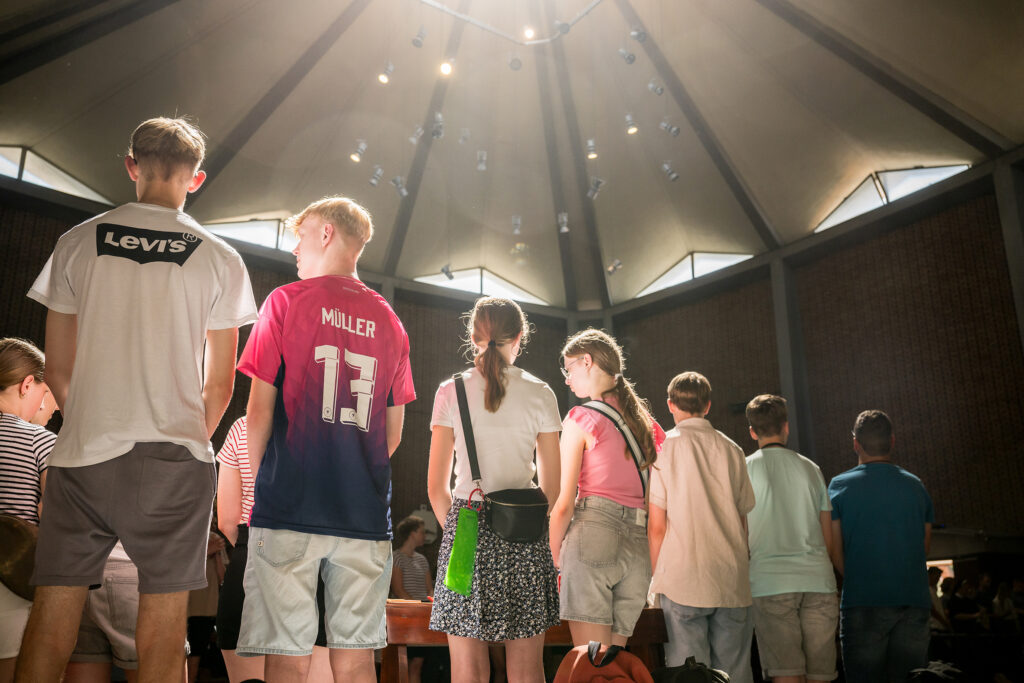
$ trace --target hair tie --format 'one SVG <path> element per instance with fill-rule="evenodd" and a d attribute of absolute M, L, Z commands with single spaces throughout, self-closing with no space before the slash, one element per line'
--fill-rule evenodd
<path fill-rule="evenodd" d="M 489 347 L 493 348 L 497 346 L 496 341 L 492 339 L 488 343 L 488 347 Z"/>
<path fill-rule="evenodd" d="M 614 381 L 617 383 L 624 380 L 622 373 L 616 373 L 613 377 Z"/>

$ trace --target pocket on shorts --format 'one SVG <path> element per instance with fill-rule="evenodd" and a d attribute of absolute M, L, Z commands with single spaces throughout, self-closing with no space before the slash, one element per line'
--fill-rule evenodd
<path fill-rule="evenodd" d="M 256 555 L 269 565 L 276 567 L 283 566 L 301 559 L 305 555 L 310 539 L 308 534 L 289 530 L 270 530 L 257 527 L 250 530 L 249 546 L 255 548 Z"/>
<path fill-rule="evenodd" d="M 196 484 L 193 468 L 203 465 L 188 454 L 188 460 L 166 459 L 147 457 L 142 463 L 138 493 L 138 507 L 144 514 L 154 516 L 177 516 L 186 515 L 200 504 L 208 497 L 210 492 L 201 490 Z"/>
<path fill-rule="evenodd" d="M 585 566 L 596 568 L 608 567 L 616 564 L 621 540 L 620 535 L 614 527 L 599 523 L 583 521 L 578 523 L 578 531 L 576 539 L 579 561 Z"/>
<path fill-rule="evenodd" d="M 797 614 L 801 594 L 787 593 L 761 597 L 754 599 L 756 609 L 763 614 L 771 617 L 780 618 L 791 617 Z"/>
<path fill-rule="evenodd" d="M 118 577 L 106 579 L 107 598 L 110 614 L 111 624 L 118 633 L 125 635 L 128 640 L 133 640 L 136 629 L 139 601 L 138 580 Z"/>
<path fill-rule="evenodd" d="M 388 560 L 391 556 L 392 546 L 390 541 L 378 541 L 374 543 L 373 556 L 375 564 L 383 569 L 387 565 Z"/>

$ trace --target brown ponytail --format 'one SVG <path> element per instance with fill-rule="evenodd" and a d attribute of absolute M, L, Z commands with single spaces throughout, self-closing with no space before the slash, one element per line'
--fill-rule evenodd
<path fill-rule="evenodd" d="M 529 337 L 529 326 L 520 307 L 512 300 L 495 297 L 485 297 L 477 300 L 473 309 L 468 315 L 467 330 L 469 351 L 475 354 L 474 363 L 485 379 L 485 408 L 490 412 L 497 412 L 506 393 L 507 379 L 505 371 L 508 365 L 499 347 L 513 343 L 521 333 L 520 348 L 525 345 Z"/>
<path fill-rule="evenodd" d="M 562 350 L 562 356 L 572 357 L 590 354 L 595 365 L 614 378 L 616 385 L 604 395 L 614 395 L 618 402 L 627 425 L 640 446 L 643 456 L 645 468 L 649 468 L 656 461 L 657 453 L 654 439 L 653 422 L 647 401 L 638 396 L 632 383 L 622 374 L 625 366 L 622 350 L 613 337 L 602 331 L 592 328 L 580 332 L 569 338 Z M 632 457 L 627 449 L 624 456 L 628 459 Z"/>

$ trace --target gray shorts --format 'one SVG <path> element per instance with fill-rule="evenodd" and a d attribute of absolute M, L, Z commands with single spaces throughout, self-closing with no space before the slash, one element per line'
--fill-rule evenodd
<path fill-rule="evenodd" d="M 623 506 L 613 501 L 596 496 L 589 496 L 577 503 L 571 523 L 561 548 L 560 619 L 567 621 L 577 621 L 611 626 L 614 634 L 630 636 L 645 605 L 651 578 L 650 558 L 646 530 L 646 516 L 643 511 Z"/>
<path fill-rule="evenodd" d="M 135 635 L 139 598 L 137 569 L 130 561 L 112 558 L 107 562 L 101 587 L 89 592 L 84 608 L 75 647 L 70 662 L 112 662 L 122 669 L 138 669 Z"/>
<path fill-rule="evenodd" d="M 809 680 L 834 680 L 838 675 L 836 667 L 836 634 L 839 610 L 837 593 L 816 593 L 806 592 L 781 594 L 753 598 L 753 611 L 755 630 L 762 667 L 766 677 L 804 676 Z"/>
<path fill-rule="evenodd" d="M 50 586 L 91 586 L 101 584 L 105 562 L 119 538 L 138 569 L 140 593 L 170 593 L 206 587 L 206 553 L 216 481 L 214 465 L 196 460 L 185 446 L 159 442 L 138 443 L 126 454 L 98 464 L 72 468 L 50 467 L 48 473 L 32 584 Z"/>

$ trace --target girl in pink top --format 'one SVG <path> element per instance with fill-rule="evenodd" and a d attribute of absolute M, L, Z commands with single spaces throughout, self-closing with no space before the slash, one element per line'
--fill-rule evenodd
<path fill-rule="evenodd" d="M 561 569 L 560 618 L 568 623 L 575 646 L 594 640 L 607 644 L 625 645 L 645 604 L 651 576 L 646 530 L 645 484 L 625 440 L 609 417 L 583 405 L 573 408 L 565 418 L 560 442 L 561 460 L 561 492 L 550 516 L 550 543 L 555 564 Z M 590 328 L 569 338 L 562 351 L 566 383 L 580 399 L 603 401 L 621 414 L 641 451 L 641 470 L 649 470 L 666 435 L 651 417 L 645 401 L 637 396 L 631 382 L 623 376 L 624 363 L 621 348 L 609 334 Z"/>

